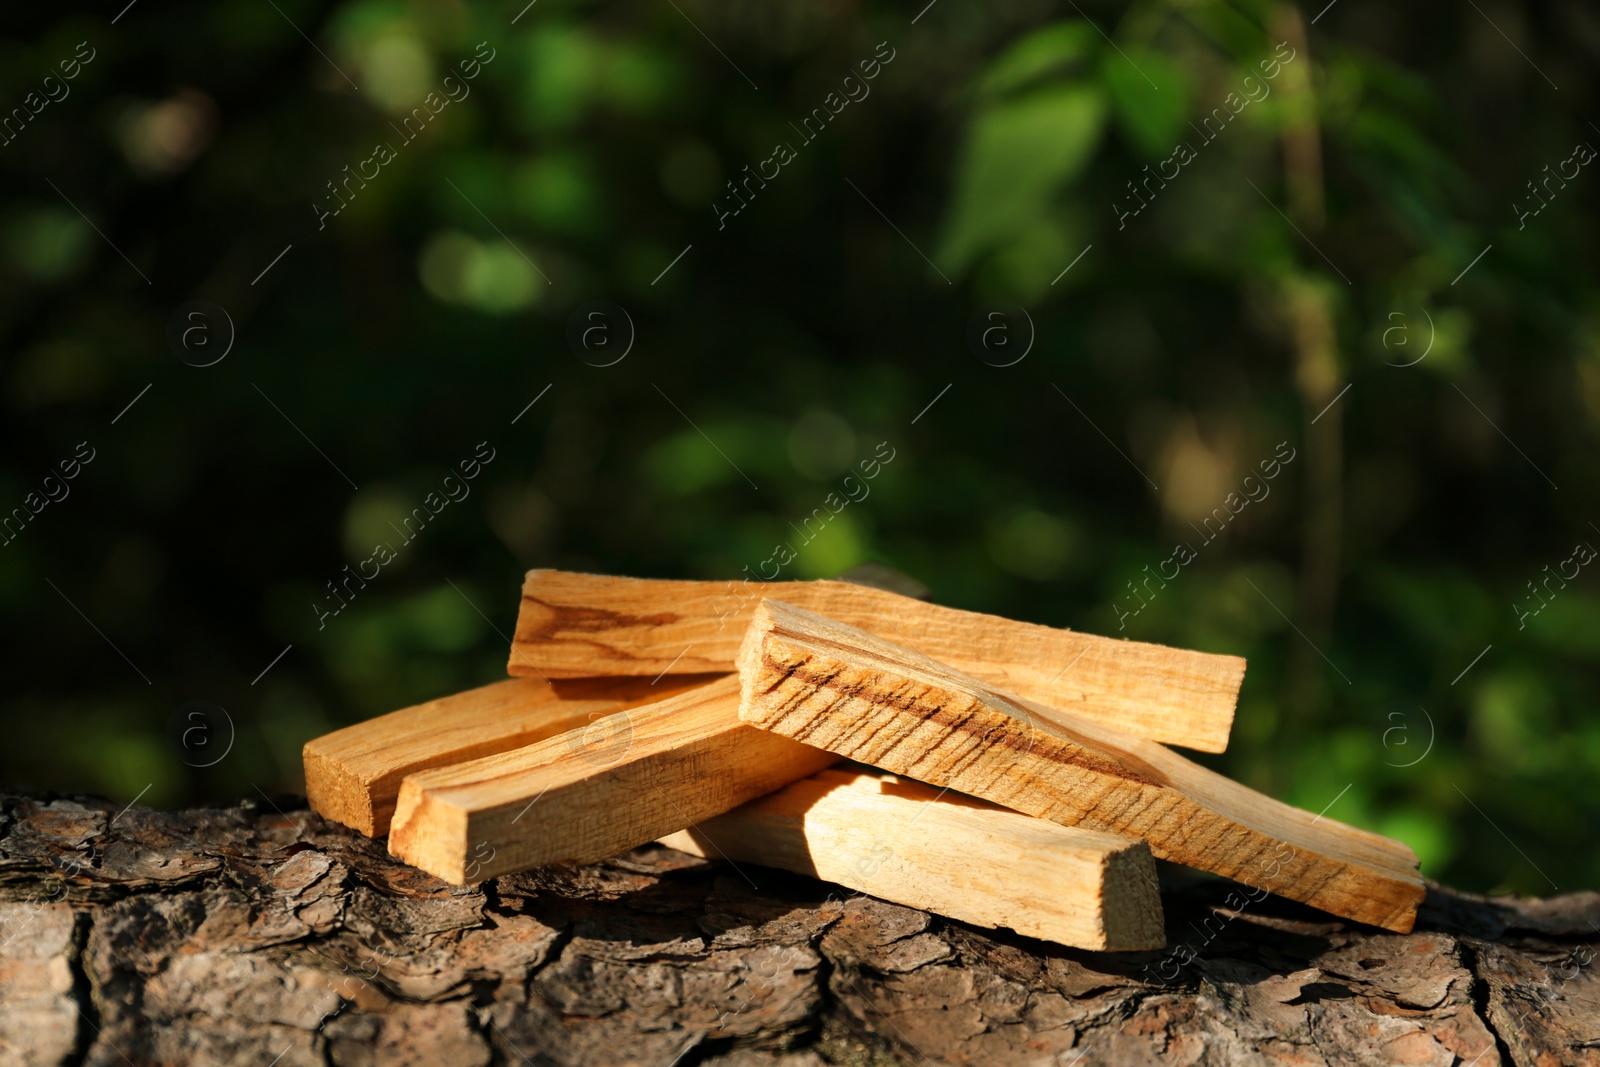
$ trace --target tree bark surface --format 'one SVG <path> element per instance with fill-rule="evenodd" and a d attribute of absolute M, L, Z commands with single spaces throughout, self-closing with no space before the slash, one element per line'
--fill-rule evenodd
<path fill-rule="evenodd" d="M 654 845 L 596 864 L 507 875 L 473 888 L 452 887 L 390 858 L 378 841 L 317 818 L 296 798 L 267 798 L 227 808 L 165 812 L 80 797 L 0 795 L 0 1063 L 20 1067 L 248 1064 L 258 1067 L 440 1067 L 718 1064 L 724 1067 L 921 1064 L 1022 1065 L 1382 1065 L 1600 1065 L 1600 895 L 1585 892 L 1541 900 L 1479 898 L 1431 884 L 1417 932 L 1403 937 L 1357 926 L 1272 898 L 1242 905 L 1239 887 L 1164 870 L 1169 948 L 1155 953 L 1092 953 L 967 926 L 791 874 L 697 859 Z"/>

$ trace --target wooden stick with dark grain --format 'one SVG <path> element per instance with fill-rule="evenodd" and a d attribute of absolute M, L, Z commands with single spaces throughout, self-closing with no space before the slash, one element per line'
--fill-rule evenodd
<path fill-rule="evenodd" d="M 661 674 L 731 671 L 744 631 L 761 596 L 774 597 L 915 649 L 990 684 L 1152 740 L 1215 753 L 1225 750 L 1245 666 L 1243 659 L 1098 636 L 935 605 L 884 590 L 840 581 L 746 582 L 669 581 L 534 570 L 527 573 L 509 665 L 511 675 L 540 673 L 551 678 L 632 674 L 655 678 Z"/>
<path fill-rule="evenodd" d="M 1001 692 L 930 658 L 857 629 L 781 602 L 766 600 L 756 613 L 740 655 L 744 722 L 921 781 L 953 788 L 1056 823 L 1142 838 L 1159 857 L 1225 876 L 1341 916 L 1400 932 L 1410 931 L 1424 893 L 1415 853 L 1399 842 L 1288 806 L 1128 733 Z"/>

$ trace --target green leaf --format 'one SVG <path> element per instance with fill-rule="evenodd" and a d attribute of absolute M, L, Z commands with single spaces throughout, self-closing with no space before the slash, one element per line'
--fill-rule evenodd
<path fill-rule="evenodd" d="M 1179 139 L 1188 109 L 1188 94 L 1182 71 L 1159 56 L 1136 49 L 1127 54 L 1109 53 L 1102 60 L 1102 73 L 1120 130 L 1142 154 L 1161 157 L 1170 155 Z"/>
<path fill-rule="evenodd" d="M 1033 225 L 1059 191 L 1071 183 L 1090 161 L 1104 124 L 1105 102 L 1100 92 L 1093 87 L 1062 85 L 1039 90 L 981 111 L 971 124 L 960 161 L 951 205 L 943 231 L 940 259 L 949 269 L 964 271 L 981 253 L 1004 244 Z"/>
<path fill-rule="evenodd" d="M 988 97 L 1004 95 L 1032 86 L 1048 77 L 1065 75 L 1085 66 L 1098 49 L 1099 43 L 1093 27 L 1082 21 L 1071 21 L 1050 26 L 1027 35 L 1014 44 L 993 61 L 978 83 L 978 94 Z"/>

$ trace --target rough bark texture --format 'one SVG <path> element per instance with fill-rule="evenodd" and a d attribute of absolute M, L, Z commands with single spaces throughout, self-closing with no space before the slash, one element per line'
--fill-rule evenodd
<path fill-rule="evenodd" d="M 0 803 L 0 1062 L 10 1066 L 200 1064 L 479 1067 L 491 1064 L 697 1065 L 1078 1064 L 1600 1065 L 1600 897 L 1590 892 L 1542 901 L 1487 900 L 1432 886 L 1416 933 L 1404 937 L 1352 926 L 1270 898 L 1230 912 L 1238 889 L 1217 881 L 1167 887 L 1169 949 L 1143 953 L 1085 953 L 973 928 L 775 871 L 707 862 L 655 846 L 584 868 L 547 868 L 458 889 L 392 860 L 377 842 L 320 819 L 289 798 L 173 814 L 90 799 L 4 795 Z"/>

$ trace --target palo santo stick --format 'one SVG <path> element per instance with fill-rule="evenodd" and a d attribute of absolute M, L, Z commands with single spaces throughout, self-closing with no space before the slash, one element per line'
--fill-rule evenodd
<path fill-rule="evenodd" d="M 1163 947 L 1164 925 L 1153 859 L 1146 844 L 1129 838 L 1062 826 L 908 780 L 896 780 L 862 772 L 827 770 L 663 839 L 661 843 L 702 857 L 760 864 L 822 879 L 893 902 L 985 927 L 1008 927 L 1021 934 L 1092 950 L 1137 950 Z"/>
<path fill-rule="evenodd" d="M 511 679 L 417 705 L 354 724 L 305 743 L 303 754 L 307 796 L 312 810 L 372 837 L 386 834 L 403 777 L 411 772 L 460 762 L 519 747 L 587 725 L 597 719 L 635 705 L 670 696 L 707 680 L 697 676 L 673 676 L 653 685 L 641 678 L 604 678 L 549 682 L 539 679 Z"/>
<path fill-rule="evenodd" d="M 744 721 L 886 770 L 982 797 L 995 803 L 1066 825 L 1143 838 L 1156 855 L 1315 906 L 1336 915 L 1401 932 L 1409 932 L 1424 891 L 1415 854 L 1403 844 L 1290 807 L 1127 733 L 1002 693 L 924 656 L 793 606 L 767 600 L 757 612 L 740 655 Z"/>
<path fill-rule="evenodd" d="M 1097 636 L 933 605 L 886 591 L 838 581 L 769 582 L 696 582 L 609 577 L 536 569 L 527 573 L 508 670 L 513 676 L 541 672 L 550 677 L 731 671 L 744 631 L 760 596 L 779 599 L 910 647 L 994 686 L 1157 741 L 1214 753 L 1225 750 L 1246 662 L 1239 657 L 1207 654 Z"/>
<path fill-rule="evenodd" d="M 557 862 L 591 862 L 650 841 L 679 828 L 706 819 L 811 774 L 836 761 L 836 756 L 739 723 L 739 680 L 730 677 L 596 721 L 581 738 L 569 733 L 509 752 L 410 775 L 403 781 L 388 840 L 391 854 L 452 883 L 463 884 L 530 867 Z"/>

